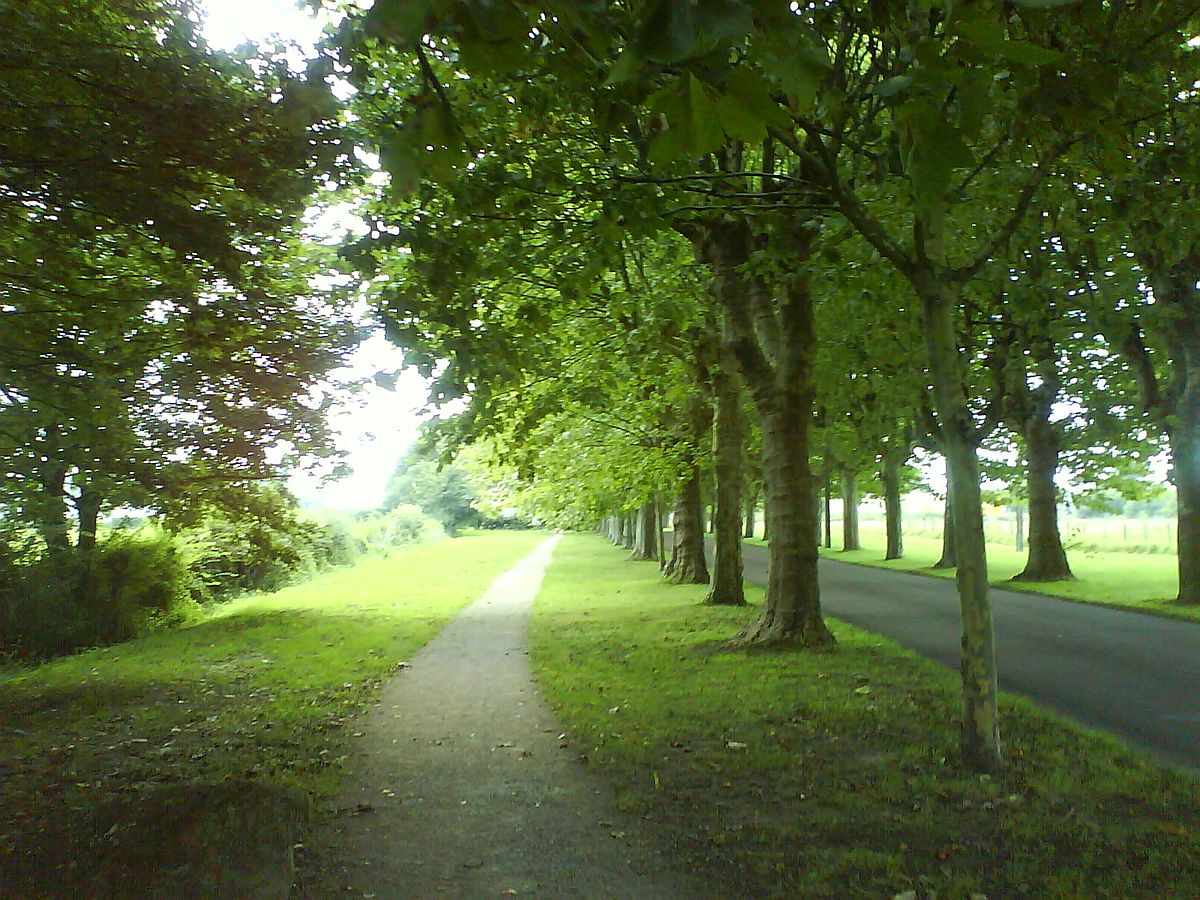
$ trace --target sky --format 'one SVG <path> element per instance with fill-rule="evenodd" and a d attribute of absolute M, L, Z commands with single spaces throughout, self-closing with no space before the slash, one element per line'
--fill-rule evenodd
<path fill-rule="evenodd" d="M 341 481 L 323 483 L 302 473 L 292 476 L 288 485 L 304 503 L 338 509 L 364 509 L 376 506 L 399 457 L 416 439 L 426 398 L 426 382 L 414 371 L 407 371 L 398 380 L 394 392 L 372 385 L 331 409 L 331 419 L 338 433 L 338 447 L 347 452 L 352 474 Z M 257 42 L 273 36 L 310 48 L 321 35 L 322 22 L 296 7 L 291 0 L 201 0 L 205 14 L 204 35 L 213 46 L 230 49 L 248 40 Z M 403 365 L 403 354 L 383 338 L 381 331 L 366 341 L 356 352 L 347 370 L 336 373 L 341 378 L 369 378 L 376 370 L 394 371 Z M 329 240 L 328 223 L 353 217 L 337 214 L 324 216 L 316 229 L 322 231 L 321 238 Z"/>

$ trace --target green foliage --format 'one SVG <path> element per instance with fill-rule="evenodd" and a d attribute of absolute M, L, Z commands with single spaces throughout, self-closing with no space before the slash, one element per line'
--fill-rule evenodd
<path fill-rule="evenodd" d="M 425 513 L 420 507 L 410 504 L 399 504 L 387 511 L 373 513 L 358 523 L 357 532 L 367 548 L 376 551 L 384 551 L 409 545 L 437 539 L 446 533 L 442 523 Z"/>
<path fill-rule="evenodd" d="M 0 5 L 0 26 L 8 48 L 0 62 L 4 101 L 0 106 L 0 254 L 6 261 L 0 276 L 0 458 L 7 476 L 0 487 L 5 514 L 40 530 L 48 550 L 68 545 L 68 514 L 79 520 L 77 531 L 91 533 L 98 511 L 128 504 L 168 512 L 223 503 L 248 483 L 277 474 L 279 447 L 312 457 L 333 456 L 332 437 L 325 420 L 328 372 L 337 367 L 357 337 L 342 297 L 312 285 L 312 276 L 329 268 L 328 253 L 303 239 L 300 219 L 312 190 L 325 178 L 344 172 L 348 156 L 334 119 L 340 111 L 329 89 L 329 62 L 313 61 L 303 75 L 292 74 L 281 51 L 246 47 L 233 54 L 211 51 L 197 32 L 194 5 L 183 0 L 90 0 L 79 5 L 35 0 Z"/>
<path fill-rule="evenodd" d="M 59 558 L 44 557 L 24 564 L 3 560 L 4 577 L 0 585 L 0 650 L 24 657 L 42 657 L 71 652 L 82 648 L 119 642 L 160 629 L 174 627 L 194 619 L 196 610 L 193 599 L 193 577 L 173 540 L 167 534 L 145 531 L 133 534 L 114 534 L 89 553 L 75 552 Z"/>
<path fill-rule="evenodd" d="M 441 523 L 447 533 L 454 536 L 461 528 L 478 523 L 480 516 L 474 505 L 477 495 L 468 472 L 453 463 L 441 466 L 437 461 L 410 456 L 399 463 L 395 473 L 389 483 L 380 510 L 386 512 L 404 506 L 417 509 Z"/>

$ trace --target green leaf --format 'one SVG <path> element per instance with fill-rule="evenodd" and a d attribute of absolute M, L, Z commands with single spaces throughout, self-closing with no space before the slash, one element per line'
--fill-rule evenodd
<path fill-rule="evenodd" d="M 699 4 L 698 11 L 699 26 L 706 39 L 705 43 L 711 47 L 743 37 L 754 30 L 754 21 L 749 9 L 741 3 L 734 0 L 706 0 Z"/>
<path fill-rule="evenodd" d="M 758 142 L 766 137 L 767 131 L 763 119 L 755 115 L 735 96 L 723 93 L 716 101 L 717 112 L 722 129 L 730 137 L 749 142 Z"/>
<path fill-rule="evenodd" d="M 407 46 L 419 41 L 423 35 L 437 30 L 440 20 L 434 11 L 436 4 L 430 0 L 377 0 L 364 18 L 364 26 L 367 33 L 400 46 Z"/>
<path fill-rule="evenodd" d="M 905 162 L 915 201 L 919 209 L 928 210 L 943 200 L 950 183 L 953 169 L 974 165 L 974 156 L 957 127 L 943 116 L 939 110 L 926 103 L 909 101 L 897 115 L 897 119 L 908 128 L 910 139 L 909 150 Z"/>
<path fill-rule="evenodd" d="M 730 70 L 726 78 L 725 93 L 719 100 L 719 109 L 722 123 L 728 135 L 746 140 L 761 140 L 765 135 L 765 126 L 786 129 L 791 126 L 791 118 L 787 110 L 772 98 L 772 85 L 764 76 L 746 66 Z M 729 125 L 727 119 L 740 124 L 741 130 L 749 133 L 739 133 L 738 129 Z"/>
<path fill-rule="evenodd" d="M 715 103 L 710 94 L 711 89 L 702 83 L 695 75 L 688 74 L 688 92 L 690 108 L 694 156 L 700 156 L 713 151 L 721 146 L 724 140 L 724 135 Z"/>
<path fill-rule="evenodd" d="M 755 43 L 751 56 L 758 65 L 765 77 L 780 87 L 787 95 L 793 110 L 803 113 L 809 111 L 816 101 L 817 93 L 830 67 L 830 63 L 823 49 L 798 35 L 783 36 L 768 33 Z"/>
<path fill-rule="evenodd" d="M 1035 9 L 1051 9 L 1076 4 L 1080 0 L 1012 0 L 1015 5 Z"/>
<path fill-rule="evenodd" d="M 1039 46 L 1030 42 L 1018 40 L 1007 40 L 995 49 L 997 55 L 1019 65 L 1037 66 L 1052 64 L 1061 61 L 1064 57 L 1061 52 L 1053 49 Z"/>
<path fill-rule="evenodd" d="M 695 8 L 693 3 L 679 3 L 674 0 L 656 0 L 639 31 L 635 45 L 638 54 L 648 60 L 662 64 L 670 64 L 684 60 L 696 54 L 699 35 Z"/>
<path fill-rule="evenodd" d="M 912 86 L 913 80 L 910 75 L 901 75 L 891 77 L 882 82 L 871 89 L 871 93 L 883 97 L 890 97 L 908 90 Z"/>
<path fill-rule="evenodd" d="M 636 79 L 647 61 L 631 49 L 627 48 L 620 55 L 609 71 L 604 83 L 608 85 L 616 85 L 626 83 Z"/>
<path fill-rule="evenodd" d="M 649 101 L 649 107 L 666 121 L 666 127 L 651 140 L 649 155 L 652 162 L 661 164 L 675 159 L 699 157 L 720 147 L 725 137 L 717 105 L 710 89 L 692 74 L 657 92 Z"/>

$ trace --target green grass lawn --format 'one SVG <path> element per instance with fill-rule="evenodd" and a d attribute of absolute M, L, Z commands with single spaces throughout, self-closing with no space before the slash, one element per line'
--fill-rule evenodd
<path fill-rule="evenodd" d="M 378 683 L 546 536 L 536 532 L 491 532 L 423 545 L 328 572 L 277 593 L 227 603 L 204 622 L 188 628 L 0 675 L 0 867 L 36 852 L 47 865 L 54 849 L 39 845 L 39 836 L 64 809 L 83 815 L 101 801 L 149 782 L 219 780 L 232 775 L 288 784 L 320 796 L 334 789 L 348 721 L 374 694 Z"/>
<path fill-rule="evenodd" d="M 1200 607 L 1182 606 L 1174 602 L 1178 592 L 1177 561 L 1175 555 L 1108 551 L 1068 550 L 1069 562 L 1077 580 L 1069 582 L 1034 583 L 1009 581 L 1025 566 L 1025 553 L 1016 551 L 1011 545 L 988 543 L 987 548 L 990 580 L 995 585 L 1007 589 L 1052 595 L 1076 600 L 1137 609 L 1146 612 L 1200 621 Z M 865 521 L 860 528 L 861 551 L 839 551 L 840 533 L 834 532 L 834 549 L 821 548 L 821 553 L 831 559 L 892 569 L 953 578 L 955 570 L 934 570 L 929 568 L 941 557 L 941 538 L 906 534 L 904 538 L 905 557 L 900 560 L 884 561 L 886 543 L 882 523 Z M 763 544 L 762 540 L 754 539 L 751 543 Z"/>
<path fill-rule="evenodd" d="M 758 610 L 702 607 L 703 586 L 664 586 L 653 564 L 635 563 L 598 536 L 567 536 L 558 548 L 535 610 L 532 658 L 545 689 L 589 763 L 617 783 L 621 805 L 660 823 L 688 864 L 713 875 L 714 891 L 757 896 L 886 898 L 910 890 L 926 897 L 1195 897 L 1200 866 L 1200 783 L 1127 750 L 1115 740 L 1079 729 L 1018 699 L 1005 697 L 1003 727 L 1009 767 L 995 778 L 966 775 L 956 768 L 958 688 L 954 674 L 879 637 L 833 621 L 839 644 L 833 651 L 727 652 L 722 643 Z M 754 603 L 762 594 L 747 587 Z"/>

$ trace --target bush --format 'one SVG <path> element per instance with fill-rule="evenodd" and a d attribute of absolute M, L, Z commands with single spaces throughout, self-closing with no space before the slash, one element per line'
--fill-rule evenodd
<path fill-rule="evenodd" d="M 182 530 L 177 535 L 187 566 L 195 576 L 196 598 L 201 601 L 219 600 L 247 592 L 277 590 L 301 575 L 309 574 L 327 566 L 351 563 L 361 549 L 343 525 L 322 524 L 302 519 L 288 510 L 273 518 L 254 518 L 235 521 L 223 515 L 212 514 L 193 527 Z"/>
<path fill-rule="evenodd" d="M 15 559 L 9 544 L 1 555 L 0 608 L 0 645 L 9 653 L 23 657 L 43 657 L 71 652 L 82 648 L 124 641 L 160 628 L 178 626 L 194 617 L 197 609 L 192 599 L 192 578 L 170 537 L 160 533 L 115 534 L 89 553 L 73 551 L 30 559 Z"/>
<path fill-rule="evenodd" d="M 371 549 L 380 550 L 413 544 L 446 536 L 441 523 L 426 514 L 417 506 L 410 504 L 402 504 L 383 514 L 372 516 L 360 523 L 359 531 L 366 546 Z"/>

